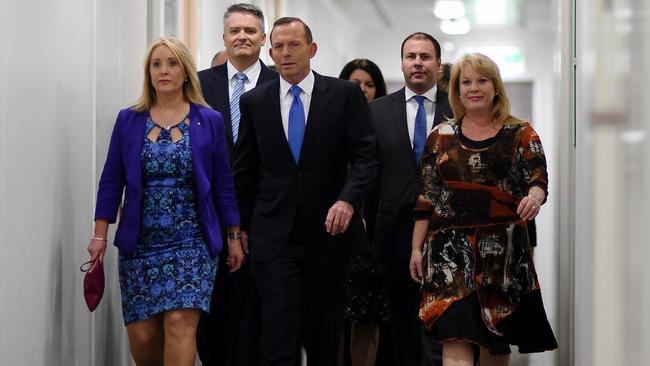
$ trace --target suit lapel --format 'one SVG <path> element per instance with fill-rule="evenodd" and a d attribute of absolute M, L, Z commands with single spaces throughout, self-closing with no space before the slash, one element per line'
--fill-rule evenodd
<path fill-rule="evenodd" d="M 278 78 L 279 74 L 276 72 L 270 69 L 260 60 L 261 68 L 260 74 L 257 81 L 256 87 L 268 81 L 270 81 Z"/>
<path fill-rule="evenodd" d="M 309 113 L 306 121 L 306 125 L 300 157 L 300 162 L 304 161 L 310 148 L 314 145 L 317 139 L 319 129 L 325 124 L 324 119 L 327 114 L 326 112 L 331 98 L 327 84 L 324 78 L 318 74 L 314 72 L 314 87 L 312 93 Z"/>
<path fill-rule="evenodd" d="M 407 155 L 409 160 L 413 166 L 417 166 L 414 155 L 408 132 L 408 124 L 406 110 L 405 89 L 403 88 L 396 93 L 393 93 L 390 97 L 393 104 L 391 109 L 392 115 L 390 119 L 396 132 L 396 137 L 401 145 L 400 150 Z"/>
<path fill-rule="evenodd" d="M 215 70 L 214 79 L 211 85 L 210 91 L 213 95 L 213 100 L 216 100 L 216 105 L 212 106 L 213 108 L 221 113 L 223 117 L 227 144 L 232 148 L 232 134 L 231 121 L 228 78 L 227 73 L 227 68 L 226 64 L 218 66 Z"/>
<path fill-rule="evenodd" d="M 448 98 L 448 94 L 439 88 L 438 87 L 436 95 L 435 112 L 434 116 L 433 127 L 432 128 L 443 122 L 448 118 L 451 118 Z"/>
<path fill-rule="evenodd" d="M 289 160 L 295 165 L 292 153 L 288 143 L 287 137 L 284 131 L 280 106 L 280 93 L 279 78 L 265 85 L 266 89 L 266 97 L 261 107 L 264 112 L 265 119 L 261 120 L 254 128 L 258 131 L 257 135 L 261 136 L 266 141 L 265 146 L 270 146 L 281 155 L 285 155 L 280 159 Z"/>

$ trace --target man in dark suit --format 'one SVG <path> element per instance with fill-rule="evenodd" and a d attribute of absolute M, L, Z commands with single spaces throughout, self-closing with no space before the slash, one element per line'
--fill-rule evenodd
<path fill-rule="evenodd" d="M 248 265 L 244 264 L 238 272 L 229 273 L 227 264 L 228 251 L 226 247 L 221 253 L 212 298 L 210 315 L 203 315 L 197 336 L 198 349 L 203 365 L 250 366 L 258 366 L 260 354 L 261 307 L 257 290 Z M 258 7 L 250 4 L 234 4 L 228 8 L 224 15 L 224 29 L 223 38 L 228 58 L 228 62 L 200 72 L 199 77 L 204 97 L 213 108 L 222 113 L 225 125 L 227 148 L 232 163 L 233 151 L 238 147 L 239 121 L 239 98 L 245 92 L 265 82 L 278 79 L 278 74 L 267 67 L 259 58 L 260 51 L 265 41 L 263 13 Z M 247 248 L 246 235 L 242 244 Z"/>
<path fill-rule="evenodd" d="M 370 221 L 369 226 L 374 228 L 373 239 L 373 252 L 378 262 L 388 293 L 391 318 L 389 333 L 392 341 L 388 348 L 393 350 L 386 353 L 386 343 L 380 342 L 377 365 L 393 365 L 414 366 L 434 364 L 431 349 L 422 358 L 422 344 L 427 348 L 431 345 L 421 334 L 419 315 L 419 285 L 410 278 L 409 267 L 413 229 L 412 213 L 419 190 L 419 163 L 427 136 L 431 129 L 445 119 L 452 117 L 447 94 L 436 87 L 436 77 L 440 62 L 440 45 L 433 37 L 425 33 L 414 33 L 406 38 L 402 44 L 402 68 L 406 86 L 398 91 L 376 100 L 370 106 L 377 139 L 380 167 L 377 181 L 366 204 L 366 219 Z"/>
<path fill-rule="evenodd" d="M 275 22 L 270 35 L 271 47 L 270 53 L 281 76 L 279 80 L 259 86 L 241 97 L 241 140 L 236 152 L 234 168 L 241 212 L 250 241 L 251 266 L 261 296 L 263 312 L 262 365 L 297 365 L 300 345 L 304 346 L 310 366 L 335 365 L 346 294 L 346 283 L 350 257 L 368 250 L 368 242 L 359 213 L 364 199 L 375 177 L 377 168 L 375 135 L 372 130 L 369 110 L 359 86 L 347 81 L 323 76 L 311 71 L 310 60 L 318 51 L 308 26 L 298 18 L 281 18 Z"/>

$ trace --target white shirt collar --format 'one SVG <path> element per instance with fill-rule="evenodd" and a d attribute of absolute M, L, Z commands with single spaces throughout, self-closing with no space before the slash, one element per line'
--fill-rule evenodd
<path fill-rule="evenodd" d="M 259 61 L 254 62 L 251 66 L 246 69 L 242 71 L 247 77 L 249 82 L 257 79 L 261 71 L 261 65 Z M 229 60 L 227 62 L 227 66 L 228 80 L 231 81 L 235 75 L 235 74 L 239 72 Z"/>
<path fill-rule="evenodd" d="M 311 69 L 307 76 L 301 81 L 297 84 L 307 96 L 311 97 L 314 85 L 315 78 L 313 73 Z M 280 98 L 284 98 L 289 92 L 290 87 L 293 85 L 288 82 L 281 77 L 280 78 Z"/>
<path fill-rule="evenodd" d="M 408 86 L 405 87 L 405 99 L 407 102 L 413 97 L 417 95 L 422 95 L 426 97 L 426 98 L 434 103 L 436 102 L 437 87 L 437 83 L 431 89 L 426 92 L 422 94 L 417 94 L 412 91 L 408 88 Z"/>

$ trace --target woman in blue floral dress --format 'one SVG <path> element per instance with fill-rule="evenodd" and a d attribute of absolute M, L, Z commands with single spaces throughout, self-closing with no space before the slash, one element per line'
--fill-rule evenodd
<path fill-rule="evenodd" d="M 116 121 L 98 191 L 94 234 L 88 247 L 91 257 L 102 259 L 106 249 L 108 225 L 115 222 L 123 190 L 125 194 L 123 211 L 114 241 L 119 250 L 119 270 L 124 322 L 127 327 L 132 355 L 138 365 L 194 365 L 196 350 L 195 336 L 201 310 L 208 312 L 217 264 L 216 258 L 222 247 L 222 227 L 227 227 L 231 271 L 238 270 L 244 260 L 235 191 L 225 145 L 223 120 L 220 114 L 208 108 L 202 97 L 195 66 L 188 49 L 179 40 L 164 38 L 153 43 L 146 57 L 143 94 L 136 106 L 121 111 Z"/>

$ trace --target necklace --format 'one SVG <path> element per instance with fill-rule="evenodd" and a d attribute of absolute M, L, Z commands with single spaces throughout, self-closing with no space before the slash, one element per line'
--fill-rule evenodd
<path fill-rule="evenodd" d="M 178 122 L 176 123 L 167 124 L 159 123 L 155 121 L 154 122 L 157 126 L 168 131 L 169 131 L 173 128 L 178 126 L 182 123 L 189 117 L 189 113 Z"/>
<path fill-rule="evenodd" d="M 183 105 L 175 108 L 163 109 L 157 108 L 149 111 L 149 116 L 156 125 L 160 128 L 169 131 L 173 128 L 184 122 L 189 116 L 189 109 L 187 105 Z M 179 114 L 178 112 L 184 113 L 183 112 L 187 111 L 180 120 L 179 122 L 165 123 L 160 121 L 166 121 L 175 120 Z"/>

